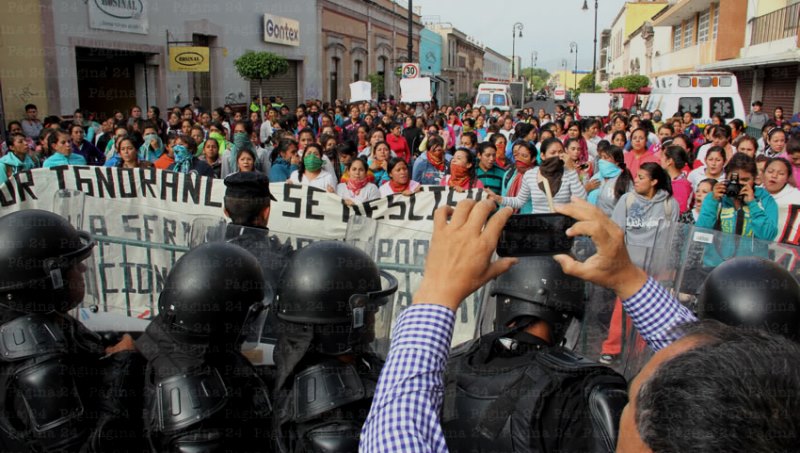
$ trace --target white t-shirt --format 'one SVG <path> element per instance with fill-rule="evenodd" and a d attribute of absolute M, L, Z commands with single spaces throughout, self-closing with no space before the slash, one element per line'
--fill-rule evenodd
<path fill-rule="evenodd" d="M 706 167 L 704 166 L 693 170 L 688 174 L 687 179 L 691 184 L 694 192 L 697 188 L 697 187 L 702 180 L 707 179 L 706 172 Z M 725 179 L 725 173 L 723 172 L 719 177 L 715 178 L 718 182 L 720 182 Z"/>
<path fill-rule="evenodd" d="M 778 232 L 775 240 L 779 240 L 784 235 L 784 231 L 789 215 L 789 207 L 792 205 L 796 205 L 800 206 L 800 190 L 786 183 L 786 186 L 779 192 L 775 194 L 771 194 L 778 206 Z M 794 237 L 797 232 L 790 231 L 785 235 L 788 237 Z"/>
<path fill-rule="evenodd" d="M 357 196 L 350 190 L 348 188 L 346 183 L 339 183 L 336 189 L 336 193 L 345 200 L 351 200 L 355 202 L 364 202 L 380 198 L 381 195 L 377 186 L 372 183 L 368 183 L 361 190 Z"/>
<path fill-rule="evenodd" d="M 326 191 L 329 186 L 335 189 L 337 187 L 338 183 L 335 176 L 331 173 L 323 169 L 322 169 L 316 179 L 310 180 L 304 174 L 301 182 L 298 178 L 298 171 L 296 170 L 292 171 L 289 178 L 293 183 L 298 184 L 307 185 L 311 187 L 319 188 Z"/>

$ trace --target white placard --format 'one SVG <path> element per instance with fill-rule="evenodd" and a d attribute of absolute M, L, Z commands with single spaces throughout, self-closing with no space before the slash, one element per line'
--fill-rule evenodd
<path fill-rule="evenodd" d="M 267 42 L 293 46 L 300 46 L 300 26 L 299 21 L 269 14 L 264 14 L 263 24 L 264 26 L 264 41 Z"/>
<path fill-rule="evenodd" d="M 129 33 L 148 34 L 149 28 L 147 9 L 147 0 L 88 0 L 89 27 L 93 29 L 109 30 Z"/>
<path fill-rule="evenodd" d="M 371 83 L 366 81 L 358 81 L 350 84 L 350 102 L 368 101 L 372 99 L 371 94 Z"/>
<path fill-rule="evenodd" d="M 609 114 L 610 108 L 611 95 L 604 93 L 581 93 L 579 96 L 579 114 L 584 117 L 591 116 L 606 116 Z"/>
<path fill-rule="evenodd" d="M 430 78 L 424 77 L 418 77 L 420 78 L 408 79 L 404 79 L 400 80 L 401 96 L 401 102 L 407 103 L 420 102 L 430 102 L 432 98 Z"/>

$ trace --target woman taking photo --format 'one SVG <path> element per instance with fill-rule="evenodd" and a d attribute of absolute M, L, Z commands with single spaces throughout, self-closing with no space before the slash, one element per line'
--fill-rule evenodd
<path fill-rule="evenodd" d="M 773 158 L 768 161 L 762 178 L 764 188 L 771 195 L 778 207 L 778 220 L 777 229 L 778 233 L 774 240 L 782 242 L 782 238 L 793 232 L 784 230 L 789 216 L 789 207 L 792 205 L 800 205 L 800 191 L 796 187 L 796 182 L 792 174 L 792 166 L 788 160 L 781 158 Z"/>
<path fill-rule="evenodd" d="M 719 147 L 711 147 L 706 154 L 705 162 L 705 166 L 696 169 L 689 173 L 687 179 L 695 191 L 700 181 L 706 179 L 711 179 L 720 180 L 725 178 L 724 167 L 726 159 L 725 149 Z"/>
<path fill-rule="evenodd" d="M 692 208 L 686 212 L 682 213 L 678 221 L 687 224 L 695 224 L 699 216 L 702 206 L 703 201 L 707 194 L 711 192 L 718 181 L 714 179 L 702 179 L 693 194 L 693 199 Z"/>
<path fill-rule="evenodd" d="M 625 232 L 625 242 L 631 259 L 637 266 L 644 267 L 646 259 L 655 243 L 662 221 L 673 222 L 679 218 L 679 206 L 673 197 L 669 175 L 656 163 L 648 162 L 641 165 L 634 182 L 634 191 L 622 196 L 614 209 L 611 219 Z M 622 326 L 624 321 L 621 301 L 617 299 L 614 305 L 608 335 L 602 345 L 600 363 L 609 364 L 622 352 Z"/>
<path fill-rule="evenodd" d="M 606 215 L 610 217 L 620 197 L 633 189 L 633 179 L 624 162 L 624 153 L 621 147 L 601 143 L 598 147 L 598 170 L 587 185 L 591 190 L 587 196 L 587 200 L 602 210 Z"/>
<path fill-rule="evenodd" d="M 347 182 L 339 183 L 336 189 L 336 193 L 344 199 L 345 204 L 351 206 L 355 203 L 359 203 L 376 199 L 381 197 L 378 187 L 367 180 L 367 164 L 363 158 L 355 158 L 349 164 L 347 168 L 348 177 Z"/>
<path fill-rule="evenodd" d="M 682 170 L 688 162 L 688 156 L 682 147 L 673 145 L 663 150 L 660 165 L 664 169 L 671 179 L 672 193 L 679 206 L 681 215 L 689 209 L 690 198 L 693 192 L 693 187 Z"/>
<path fill-rule="evenodd" d="M 118 141 L 117 146 L 119 158 L 115 166 L 118 168 L 127 168 L 131 169 L 142 168 L 149 168 L 154 165 L 150 162 L 145 160 L 139 160 L 138 152 L 131 138 L 126 136 Z"/>
<path fill-rule="evenodd" d="M 484 188 L 483 184 L 477 177 L 474 159 L 471 151 L 466 148 L 458 148 L 450 161 L 449 174 L 443 178 L 441 185 L 453 188 L 457 192 L 463 192 L 475 188 Z"/>
<path fill-rule="evenodd" d="M 525 173 L 522 179 L 519 193 L 515 196 L 500 197 L 490 193 L 491 198 L 502 205 L 518 209 L 522 208 L 528 200 L 532 200 L 532 213 L 546 213 L 551 212 L 551 202 L 555 204 L 564 204 L 569 203 L 572 196 L 586 198 L 586 193 L 584 187 L 575 171 L 566 169 L 562 155 L 565 151 L 562 144 L 557 138 L 551 138 L 542 143 L 543 154 L 541 165 Z M 548 196 L 548 191 L 553 196 L 551 201 Z M 520 146 L 527 146 L 523 142 Z"/>
<path fill-rule="evenodd" d="M 393 194 L 401 194 L 405 196 L 409 196 L 421 190 L 421 186 L 418 182 L 411 179 L 408 165 L 403 159 L 397 158 L 390 158 L 387 169 L 390 177 L 389 182 L 379 187 L 380 195 L 383 197 Z"/>
<path fill-rule="evenodd" d="M 583 149 L 579 138 L 568 138 L 564 144 L 565 150 L 565 154 L 564 158 L 565 162 L 565 168 L 577 172 L 581 183 L 584 184 L 589 181 L 593 174 L 593 165 L 587 160 L 588 156 Z"/>
<path fill-rule="evenodd" d="M 330 192 L 334 192 L 335 188 L 338 184 L 334 175 L 323 169 L 322 148 L 316 143 L 309 143 L 303 151 L 297 170 L 293 171 L 287 181 L 294 184 L 300 184 L 318 188 Z"/>

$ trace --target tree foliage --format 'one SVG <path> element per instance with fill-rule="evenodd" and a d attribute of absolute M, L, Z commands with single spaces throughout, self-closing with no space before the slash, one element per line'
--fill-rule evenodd
<path fill-rule="evenodd" d="M 374 73 L 367 76 L 367 80 L 371 83 L 372 89 L 375 93 L 381 94 L 385 92 L 385 78 L 382 74 Z"/>
<path fill-rule="evenodd" d="M 649 85 L 650 81 L 648 77 L 643 75 L 629 75 L 616 78 L 609 84 L 609 89 L 625 88 L 628 92 L 634 93 L 638 92 L 640 89 Z"/>
<path fill-rule="evenodd" d="M 286 73 L 289 68 L 288 61 L 283 57 L 270 52 L 261 52 L 247 51 L 233 62 L 236 70 L 241 77 L 247 80 L 263 80 Z"/>
<path fill-rule="evenodd" d="M 577 93 L 584 93 L 601 92 L 602 90 L 600 86 L 596 84 L 594 91 L 592 89 L 592 84 L 594 77 L 594 73 L 584 75 L 580 80 L 579 79 Z"/>

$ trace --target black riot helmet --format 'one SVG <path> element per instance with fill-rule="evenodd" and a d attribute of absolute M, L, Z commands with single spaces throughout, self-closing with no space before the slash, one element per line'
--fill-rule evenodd
<path fill-rule="evenodd" d="M 263 273 L 256 258 L 244 248 L 228 243 L 206 243 L 188 252 L 177 261 L 167 277 L 164 288 L 159 297 L 159 315 L 157 319 L 179 340 L 194 343 L 237 344 L 243 340 L 242 333 L 249 323 L 254 321 L 263 309 Z"/>
<path fill-rule="evenodd" d="M 379 271 L 377 265 L 365 252 L 350 244 L 337 241 L 319 241 L 296 252 L 291 259 L 284 273 L 275 301 L 276 312 L 279 320 L 296 324 L 312 325 L 314 329 L 314 345 L 321 352 L 334 355 L 350 352 L 353 346 L 371 341 L 374 335 L 374 315 L 380 307 L 388 302 L 389 298 L 397 289 L 397 280 L 389 274 Z M 381 277 L 389 280 L 388 288 L 382 289 Z"/>
<path fill-rule="evenodd" d="M 551 328 L 552 342 L 559 345 L 574 317 L 580 319 L 583 315 L 585 294 L 584 281 L 565 274 L 559 264 L 551 256 L 521 257 L 518 263 L 496 279 L 492 292 L 496 299 L 495 330 L 505 329 L 511 322 L 516 322 L 518 328 L 522 322 L 526 326 L 534 318 L 545 321 Z"/>
<path fill-rule="evenodd" d="M 722 263 L 709 274 L 698 295 L 697 308 L 698 317 L 702 319 L 714 319 L 728 325 L 761 329 L 780 334 L 795 341 L 800 341 L 800 285 L 791 273 L 773 262 L 765 259 L 754 257 L 736 257 Z"/>
<path fill-rule="evenodd" d="M 68 271 L 92 255 L 94 243 L 88 233 L 76 230 L 66 219 L 52 212 L 31 209 L 14 212 L 0 218 L 0 287 L 1 303 L 13 309 L 28 312 L 65 312 L 80 303 L 84 295 L 84 284 L 82 274 L 70 275 Z"/>

